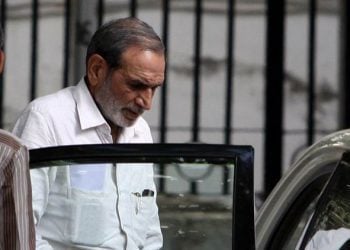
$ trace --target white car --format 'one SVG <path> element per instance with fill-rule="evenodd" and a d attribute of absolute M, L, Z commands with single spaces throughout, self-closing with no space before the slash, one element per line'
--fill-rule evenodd
<path fill-rule="evenodd" d="M 326 136 L 306 150 L 300 158 L 289 170 L 278 183 L 262 206 L 256 220 L 256 249 L 341 249 L 349 249 L 350 245 L 347 245 L 347 241 L 350 237 L 349 231 L 350 227 L 350 143 L 350 130 L 344 130 Z"/>

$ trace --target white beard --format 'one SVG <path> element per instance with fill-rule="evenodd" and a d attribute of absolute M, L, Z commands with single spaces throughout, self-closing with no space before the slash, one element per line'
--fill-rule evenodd
<path fill-rule="evenodd" d="M 127 109 L 139 114 L 143 114 L 143 110 L 137 107 L 133 104 L 128 104 L 124 106 L 112 93 L 110 87 L 111 83 L 109 77 L 103 84 L 103 85 L 95 94 L 95 99 L 104 117 L 117 126 L 122 127 L 130 127 L 135 123 L 137 119 L 132 120 L 128 119 L 123 115 L 122 110 L 126 108 Z"/>

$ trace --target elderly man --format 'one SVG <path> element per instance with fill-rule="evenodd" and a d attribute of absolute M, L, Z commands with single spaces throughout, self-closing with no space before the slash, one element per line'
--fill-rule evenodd
<path fill-rule="evenodd" d="M 35 236 L 33 218 L 31 189 L 29 174 L 29 161 L 27 148 L 20 143 L 18 139 L 7 131 L 0 130 L 0 249 L 6 249 L 35 250 Z M 4 39 L 2 31 L 0 27 L 0 74 L 2 73 L 5 60 L 5 56 L 3 50 Z"/>
<path fill-rule="evenodd" d="M 164 47 L 159 37 L 149 25 L 136 18 L 125 18 L 108 22 L 96 31 L 89 44 L 86 57 L 86 75 L 76 86 L 70 87 L 48 96 L 38 98 L 28 105 L 15 125 L 14 131 L 28 147 L 33 148 L 58 145 L 104 143 L 151 143 L 152 139 L 149 126 L 141 116 L 143 112 L 150 109 L 155 91 L 164 81 L 165 64 Z M 107 165 L 96 168 L 86 168 L 82 171 L 81 167 L 58 167 L 38 169 L 31 172 L 33 191 L 33 204 L 37 234 L 37 249 L 159 249 L 163 246 L 156 202 L 156 193 L 153 177 L 153 168 L 149 165 L 134 167 L 122 165 Z M 145 189 L 148 195 L 139 207 L 139 199 Z"/>

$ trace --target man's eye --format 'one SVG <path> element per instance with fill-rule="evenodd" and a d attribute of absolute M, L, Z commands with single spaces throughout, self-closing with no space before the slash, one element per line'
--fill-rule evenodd
<path fill-rule="evenodd" d="M 129 84 L 130 87 L 134 89 L 140 89 L 144 88 L 145 85 L 138 83 L 133 83 Z"/>
<path fill-rule="evenodd" d="M 159 87 L 158 85 L 154 86 L 152 86 L 152 87 L 146 84 L 144 84 L 140 82 L 132 82 L 130 83 L 129 84 L 130 88 L 134 90 L 144 90 L 149 89 L 153 92 L 155 92 L 155 90 Z"/>

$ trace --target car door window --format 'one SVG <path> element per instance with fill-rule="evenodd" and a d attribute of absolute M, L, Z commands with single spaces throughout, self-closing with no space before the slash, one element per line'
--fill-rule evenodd
<path fill-rule="evenodd" d="M 86 199 L 85 190 L 94 191 L 97 197 L 103 195 L 106 188 L 113 187 L 113 183 L 108 181 L 101 184 L 100 179 L 113 180 L 104 176 L 116 175 L 116 169 L 123 169 L 134 172 L 133 181 L 125 180 L 118 180 L 132 185 L 137 183 L 137 174 L 153 168 L 161 228 L 164 240 L 164 249 L 240 249 L 250 249 L 255 247 L 254 234 L 253 163 L 253 148 L 245 146 L 235 146 L 187 144 L 182 145 L 132 144 L 125 145 L 83 145 L 31 150 L 31 168 L 41 168 L 52 167 L 57 169 L 56 184 L 60 183 L 59 178 L 69 178 L 70 188 L 67 194 L 81 199 Z M 135 184 L 135 190 L 130 191 L 130 198 L 134 205 L 135 214 L 142 212 L 142 206 L 148 201 L 147 197 L 154 192 L 151 187 L 146 190 L 138 190 Z M 93 199 L 85 203 L 91 206 L 78 210 L 76 215 L 72 215 L 72 219 L 76 219 L 80 216 L 84 216 L 84 211 L 93 211 L 98 214 L 98 207 L 93 204 Z M 98 235 L 87 235 L 88 231 L 73 230 L 80 233 L 73 239 L 80 243 L 87 239 L 99 239 Z M 96 226 L 92 221 L 88 228 Z M 224 186 L 230 187 L 223 193 Z M 104 221 L 103 217 L 98 221 Z"/>

